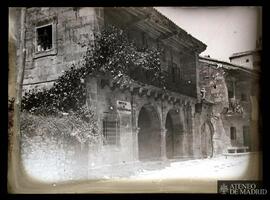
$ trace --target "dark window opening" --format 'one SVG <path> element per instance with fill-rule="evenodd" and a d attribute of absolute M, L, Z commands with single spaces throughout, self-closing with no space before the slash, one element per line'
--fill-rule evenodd
<path fill-rule="evenodd" d="M 168 62 L 168 58 L 167 60 L 168 56 L 168 52 L 169 50 L 164 44 L 163 42 L 161 48 L 162 53 L 161 51 L 162 56 L 162 60 L 165 62 Z"/>
<path fill-rule="evenodd" d="M 246 62 L 249 62 L 249 59 L 246 59 Z"/>
<path fill-rule="evenodd" d="M 52 49 L 52 25 L 48 25 L 48 26 L 41 27 L 36 29 L 37 33 L 37 51 L 40 52 Z"/>
<path fill-rule="evenodd" d="M 161 45 L 159 40 L 157 39 L 156 41 L 157 45 L 157 49 L 160 50 L 161 49 Z"/>
<path fill-rule="evenodd" d="M 117 116 L 117 114 L 106 114 L 108 115 L 104 117 L 103 122 L 103 133 L 104 141 L 103 139 L 104 144 L 109 145 L 118 145 L 119 143 L 119 122 Z"/>
<path fill-rule="evenodd" d="M 236 140 L 236 128 L 234 127 L 230 127 L 230 136 L 231 140 Z"/>
<path fill-rule="evenodd" d="M 180 80 L 181 79 L 180 68 L 177 68 L 177 79 Z"/>
<path fill-rule="evenodd" d="M 242 95 L 241 93 L 241 101 L 247 101 L 247 95 L 243 93 Z"/>
<path fill-rule="evenodd" d="M 229 98 L 233 98 L 234 97 L 233 92 L 232 90 L 228 90 L 228 94 Z"/>
<path fill-rule="evenodd" d="M 142 33 L 142 48 L 148 48 L 148 45 L 146 35 L 143 31 Z"/>
<path fill-rule="evenodd" d="M 174 83 L 178 81 L 180 73 L 178 72 L 180 72 L 178 68 L 177 69 L 177 64 L 173 63 L 172 62 L 171 68 L 171 72 L 172 82 Z"/>
<path fill-rule="evenodd" d="M 99 8 L 96 9 L 97 15 L 97 16 L 102 17 L 102 10 Z"/>
<path fill-rule="evenodd" d="M 183 79 L 182 74 L 181 65 L 181 61 L 179 58 L 179 62 L 178 73 L 179 80 L 182 80 Z"/>
<path fill-rule="evenodd" d="M 175 68 L 173 66 L 171 70 L 172 76 L 172 82 L 176 82 L 176 77 L 175 74 L 176 76 Z"/>
<path fill-rule="evenodd" d="M 149 70 L 146 70 L 144 74 L 145 74 L 145 79 L 147 82 L 151 81 L 151 72 L 150 74 Z"/>
<path fill-rule="evenodd" d="M 132 40 L 132 36 L 130 32 L 131 31 L 127 31 L 127 37 L 129 42 L 134 42 Z"/>

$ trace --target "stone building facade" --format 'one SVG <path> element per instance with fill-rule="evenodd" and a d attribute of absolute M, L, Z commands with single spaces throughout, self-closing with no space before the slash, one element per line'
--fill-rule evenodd
<path fill-rule="evenodd" d="M 258 71 L 241 66 L 207 57 L 200 57 L 200 86 L 204 93 L 204 99 L 213 102 L 213 115 L 221 119 L 222 125 L 219 129 L 219 131 L 224 130 L 227 139 L 229 139 L 229 146 L 240 147 L 246 146 L 251 151 L 259 151 L 260 147 L 259 142 L 260 138 L 259 127 L 259 117 L 258 112 L 259 108 L 258 104 L 259 100 L 259 75 Z"/>
<path fill-rule="evenodd" d="M 239 125 L 238 121 L 249 122 L 244 119 L 225 119 L 224 108 L 230 108 L 230 101 L 227 88 L 228 80 L 222 73 L 218 76 L 216 82 L 210 83 L 204 71 L 220 71 L 213 66 L 220 65 L 218 61 L 199 57 L 200 53 L 206 49 L 206 45 L 183 30 L 153 8 L 84 8 L 80 7 L 50 8 L 41 8 L 29 7 L 26 12 L 26 62 L 23 86 L 25 91 L 34 87 L 51 87 L 53 83 L 72 63 L 79 62 L 86 50 L 85 44 L 89 42 L 95 42 L 94 33 L 98 32 L 105 26 L 111 24 L 124 29 L 128 32 L 129 39 L 134 40 L 137 45 L 156 48 L 164 50 L 161 58 L 163 69 L 168 71 L 171 78 L 171 86 L 165 94 L 161 88 L 148 84 L 144 73 L 141 74 L 141 82 L 125 87 L 120 87 L 116 82 L 105 76 L 96 76 L 88 77 L 86 84 L 88 94 L 87 103 L 95 111 L 100 131 L 105 139 L 94 153 L 89 148 L 89 166 L 125 163 L 149 160 L 184 159 L 204 158 L 222 154 L 228 146 L 234 145 L 230 138 L 228 130 L 232 123 L 237 123 L 233 126 L 246 126 L 243 124 Z M 232 76 L 240 71 L 238 76 L 249 76 L 250 72 L 242 71 L 233 65 L 222 63 L 222 72 L 233 70 Z M 237 137 L 236 144 L 240 143 L 245 145 L 247 144 Z"/>

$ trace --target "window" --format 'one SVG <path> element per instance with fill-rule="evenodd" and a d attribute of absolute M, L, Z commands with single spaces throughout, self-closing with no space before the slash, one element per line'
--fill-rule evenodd
<path fill-rule="evenodd" d="M 171 73 L 172 78 L 172 82 L 176 82 L 176 69 L 173 65 L 171 71 L 172 75 Z"/>
<path fill-rule="evenodd" d="M 147 82 L 151 81 L 151 72 L 148 71 L 150 70 L 146 70 L 144 74 L 145 75 L 145 79 Z"/>
<path fill-rule="evenodd" d="M 103 17 L 103 13 L 102 10 L 103 12 L 102 8 L 96 8 L 96 12 L 98 17 Z"/>
<path fill-rule="evenodd" d="M 103 141 L 105 145 L 119 145 L 119 122 L 117 114 L 106 113 L 103 119 L 103 133 L 104 141 Z"/>
<path fill-rule="evenodd" d="M 146 36 L 146 33 L 144 32 L 142 32 L 142 47 L 144 48 L 148 48 L 148 44 Z"/>
<path fill-rule="evenodd" d="M 168 49 L 166 47 L 162 42 L 160 47 L 161 49 L 161 59 L 163 62 L 167 62 L 168 53 Z"/>
<path fill-rule="evenodd" d="M 250 62 L 249 61 L 249 59 L 246 59 L 246 63 Z"/>
<path fill-rule="evenodd" d="M 35 29 L 35 51 L 34 58 L 36 58 L 50 55 L 54 55 L 57 53 L 56 42 L 56 19 L 52 18 L 53 19 L 46 19 L 46 21 L 37 23 L 38 25 Z"/>
<path fill-rule="evenodd" d="M 232 90 L 228 90 L 228 94 L 229 98 L 233 98 L 234 97 L 233 92 Z"/>
<path fill-rule="evenodd" d="M 176 71 L 177 81 L 181 79 L 180 74 L 180 68 L 178 67 L 177 66 Z"/>
<path fill-rule="evenodd" d="M 234 127 L 230 127 L 230 136 L 231 140 L 236 140 L 236 128 Z"/>
<path fill-rule="evenodd" d="M 242 93 L 241 96 L 241 101 L 247 101 L 247 95 L 244 93 Z"/>
<path fill-rule="evenodd" d="M 45 51 L 52 49 L 52 25 L 48 25 L 43 27 L 37 28 L 37 50 L 38 52 Z"/>
<path fill-rule="evenodd" d="M 228 89 L 228 97 L 230 98 L 234 98 L 234 91 L 233 87 L 234 89 L 233 83 L 231 80 L 230 83 L 229 81 L 227 85 Z"/>
<path fill-rule="evenodd" d="M 156 41 L 157 45 L 157 49 L 160 50 L 161 49 L 161 45 L 159 40 L 157 39 Z"/>
<path fill-rule="evenodd" d="M 178 72 L 179 74 L 179 80 L 182 80 L 183 79 L 182 75 L 183 77 L 182 73 L 182 71 L 181 68 L 182 66 L 181 62 L 182 62 L 180 57 L 179 62 Z"/>
<path fill-rule="evenodd" d="M 171 72 L 172 82 L 174 83 L 178 81 L 179 80 L 180 72 L 179 67 L 178 69 L 177 64 L 173 63 L 172 62 L 171 68 Z"/>

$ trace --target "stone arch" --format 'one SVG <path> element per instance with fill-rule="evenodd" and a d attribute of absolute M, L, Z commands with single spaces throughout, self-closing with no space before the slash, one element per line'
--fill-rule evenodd
<path fill-rule="evenodd" d="M 136 108 L 136 119 L 138 119 L 139 114 L 142 108 L 145 107 L 152 107 L 155 111 L 156 112 L 158 117 L 161 123 L 162 121 L 162 119 L 161 114 L 162 114 L 161 110 L 161 106 L 158 102 L 145 99 L 146 98 L 138 98 L 140 99 L 136 99 L 137 103 Z"/>
<path fill-rule="evenodd" d="M 214 128 L 211 122 L 209 121 L 207 121 L 203 123 L 201 127 L 201 151 L 202 155 L 204 158 L 209 157 L 213 157 L 214 150 L 213 139 L 214 132 Z"/>
<path fill-rule="evenodd" d="M 183 138 L 183 125 L 181 121 L 180 114 L 180 109 L 172 109 L 167 112 L 165 124 L 166 132 L 166 154 L 167 158 L 171 159 L 182 155 L 182 151 L 183 145 L 182 146 Z"/>
<path fill-rule="evenodd" d="M 160 159 L 161 155 L 161 122 L 160 117 L 157 110 L 153 105 L 149 104 L 146 104 L 141 107 L 138 115 L 137 122 L 139 130 L 138 137 L 138 152 L 139 160 L 153 160 Z"/>

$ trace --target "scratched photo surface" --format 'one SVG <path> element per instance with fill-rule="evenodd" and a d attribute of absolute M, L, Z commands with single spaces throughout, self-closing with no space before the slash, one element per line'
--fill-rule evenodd
<path fill-rule="evenodd" d="M 9 9 L 9 133 L 8 190 L 12 193 L 155 193 L 159 192 L 200 193 L 217 193 L 217 180 L 262 180 L 261 164 L 262 160 L 261 135 L 259 104 L 259 82 L 261 63 L 262 40 L 261 7 L 117 7 L 113 8 L 105 7 L 15 7 Z"/>

